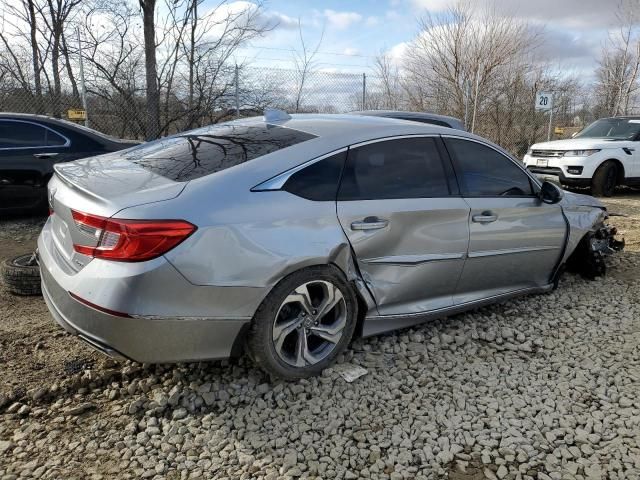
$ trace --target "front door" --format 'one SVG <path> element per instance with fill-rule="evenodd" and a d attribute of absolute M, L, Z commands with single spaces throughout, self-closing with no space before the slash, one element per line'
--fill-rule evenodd
<path fill-rule="evenodd" d="M 360 271 L 375 299 L 380 315 L 408 314 L 428 311 L 451 306 L 456 285 L 461 274 L 468 245 L 468 227 L 469 206 L 459 197 L 450 165 L 443 163 L 441 139 L 432 137 L 416 137 L 379 141 L 350 149 L 338 194 L 337 210 L 339 221 L 353 248 Z"/>
<path fill-rule="evenodd" d="M 446 138 L 445 143 L 452 158 L 463 197 L 471 209 L 469 220 L 470 241 L 468 255 L 454 300 L 457 305 L 509 292 L 548 285 L 562 253 L 567 226 L 560 206 L 542 203 L 535 194 L 533 181 L 514 161 L 490 146 L 471 140 L 459 138 Z"/>

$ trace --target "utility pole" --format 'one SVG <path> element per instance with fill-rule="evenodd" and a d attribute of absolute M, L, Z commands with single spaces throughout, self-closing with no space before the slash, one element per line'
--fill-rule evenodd
<path fill-rule="evenodd" d="M 476 73 L 475 92 L 473 110 L 472 114 L 471 133 L 474 133 L 476 117 L 477 106 L 477 102 L 479 90 L 480 70 L 480 64 L 477 69 Z"/>
<path fill-rule="evenodd" d="M 467 80 L 463 83 L 464 97 L 464 124 L 465 128 L 469 127 L 468 115 L 469 113 L 469 103 L 471 95 L 471 82 Z"/>
<path fill-rule="evenodd" d="M 240 111 L 239 90 L 239 69 L 237 63 L 235 66 L 235 94 L 236 114 L 236 118 L 240 118 Z"/>
<path fill-rule="evenodd" d="M 85 110 L 85 118 L 84 123 L 85 127 L 89 127 L 89 117 L 87 107 L 86 91 L 85 82 L 83 63 L 83 58 L 82 47 L 80 37 L 80 31 L 78 27 L 76 30 L 78 42 L 79 54 L 80 81 L 81 85 L 81 96 L 83 107 L 84 112 Z"/>

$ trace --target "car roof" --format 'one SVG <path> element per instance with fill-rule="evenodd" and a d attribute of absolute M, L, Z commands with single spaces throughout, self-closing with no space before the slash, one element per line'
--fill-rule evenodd
<path fill-rule="evenodd" d="M 356 114 L 291 114 L 288 120 L 266 122 L 263 117 L 253 117 L 235 120 L 226 124 L 252 125 L 266 123 L 307 132 L 318 137 L 323 137 L 325 141 L 335 138 L 339 142 L 341 137 L 345 137 L 349 139 L 346 144 L 352 144 L 373 139 L 406 134 L 451 134 L 451 129 L 431 124 L 417 123 L 412 121 L 380 116 L 368 116 Z"/>
<path fill-rule="evenodd" d="M 640 116 L 617 116 L 613 117 L 604 117 L 597 120 L 640 120 Z"/>
<path fill-rule="evenodd" d="M 405 111 L 393 110 L 365 110 L 361 111 L 350 112 L 353 114 L 371 116 L 401 118 L 413 118 L 427 120 L 435 120 L 450 123 L 454 125 L 462 127 L 462 122 L 457 118 L 450 116 L 426 112 Z"/>
<path fill-rule="evenodd" d="M 134 144 L 139 142 L 120 139 L 81 125 L 79 125 L 65 119 L 60 119 L 46 115 L 22 113 L 0 112 L 0 119 L 30 121 L 40 123 L 54 128 L 58 126 L 71 130 L 81 135 L 87 136 L 103 144 L 107 144 L 111 143 L 116 144 Z"/>

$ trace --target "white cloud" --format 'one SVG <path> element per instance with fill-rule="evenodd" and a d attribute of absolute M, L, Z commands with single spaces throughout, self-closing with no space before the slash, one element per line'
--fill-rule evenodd
<path fill-rule="evenodd" d="M 336 11 L 329 9 L 325 9 L 323 13 L 324 16 L 330 25 L 338 29 L 344 29 L 356 23 L 360 22 L 363 18 L 361 14 L 355 12 L 341 11 Z"/>
<path fill-rule="evenodd" d="M 370 16 L 366 18 L 365 25 L 368 27 L 372 27 L 376 26 L 380 23 L 380 19 L 378 17 L 374 16 Z"/>
<path fill-rule="evenodd" d="M 402 42 L 397 44 L 392 47 L 386 52 L 392 62 L 397 65 L 401 65 L 403 63 L 403 59 L 406 53 L 409 46 L 409 42 Z"/>
<path fill-rule="evenodd" d="M 537 0 L 533 2 L 529 0 L 475 0 L 469 3 L 472 7 L 480 9 L 492 9 L 505 16 L 515 17 L 531 21 L 536 23 L 562 25 L 572 28 L 581 27 L 607 27 L 616 21 L 617 2 L 610 0 Z M 411 4 L 418 13 L 426 11 L 435 12 L 441 12 L 457 4 L 459 0 L 410 0 Z"/>
<path fill-rule="evenodd" d="M 210 11 L 212 13 L 214 21 L 220 23 L 213 28 L 209 33 L 215 35 L 224 32 L 224 23 L 229 20 L 233 20 L 240 24 L 246 20 L 248 16 L 254 15 L 253 19 L 258 27 L 269 29 L 293 29 L 297 28 L 298 24 L 297 20 L 280 12 L 270 11 L 263 7 L 259 7 L 256 3 L 250 1 L 239 0 L 228 3 L 222 3 Z"/>
<path fill-rule="evenodd" d="M 439 12 L 445 10 L 451 6 L 455 5 L 458 2 L 455 0 L 411 0 L 411 4 L 417 9 L 424 9 L 428 10 L 432 12 Z"/>
<path fill-rule="evenodd" d="M 401 19 L 402 18 L 402 14 L 395 10 L 388 10 L 385 14 L 386 19 L 390 21 L 397 21 Z"/>
<path fill-rule="evenodd" d="M 267 21 L 273 22 L 277 24 L 277 28 L 292 29 L 298 29 L 298 20 L 284 14 L 277 12 L 270 12 L 266 11 L 268 12 L 263 12 L 262 17 Z"/>
<path fill-rule="evenodd" d="M 360 52 L 357 48 L 347 47 L 342 52 L 343 55 L 349 55 L 353 56 L 354 55 L 358 55 Z"/>

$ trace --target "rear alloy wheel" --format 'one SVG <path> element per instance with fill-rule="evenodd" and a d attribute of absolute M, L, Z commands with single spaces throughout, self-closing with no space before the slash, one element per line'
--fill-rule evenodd
<path fill-rule="evenodd" d="M 10 259 L 8 259 L 3 262 L 1 270 L 3 283 L 5 284 L 9 292 L 18 295 L 41 295 L 41 281 L 39 268 L 35 260 L 35 254 L 26 254 Z"/>
<path fill-rule="evenodd" d="M 606 161 L 600 166 L 599 166 L 594 175 L 592 181 L 592 195 L 610 197 L 614 195 L 616 184 L 617 186 L 618 168 L 614 161 Z"/>
<path fill-rule="evenodd" d="M 319 373 L 331 363 L 346 347 L 352 336 L 355 326 L 357 303 L 353 292 L 349 285 L 334 268 L 311 267 L 291 275 L 280 282 L 261 306 L 256 313 L 248 344 L 252 355 L 259 365 L 273 375 L 290 379 L 307 377 Z"/>

